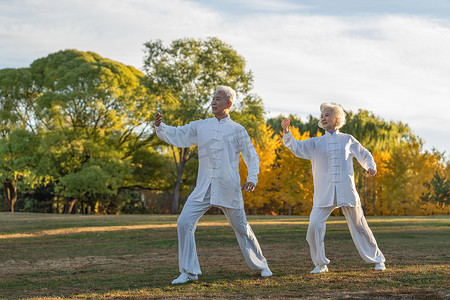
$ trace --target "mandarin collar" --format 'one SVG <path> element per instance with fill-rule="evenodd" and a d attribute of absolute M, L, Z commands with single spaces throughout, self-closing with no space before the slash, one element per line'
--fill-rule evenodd
<path fill-rule="evenodd" d="M 225 123 L 231 120 L 230 116 L 228 116 L 220 120 L 215 117 L 213 118 L 217 121 L 216 122 L 220 124 Z"/>
<path fill-rule="evenodd" d="M 339 130 L 340 129 L 336 129 L 333 133 L 328 132 L 330 131 L 325 131 L 325 135 L 332 136 L 336 135 L 340 133 Z"/>

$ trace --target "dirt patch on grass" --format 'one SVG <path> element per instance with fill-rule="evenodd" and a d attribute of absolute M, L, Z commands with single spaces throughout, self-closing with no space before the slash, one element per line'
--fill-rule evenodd
<path fill-rule="evenodd" d="M 4 279 L 10 278 L 16 276 L 33 273 L 49 273 L 54 272 L 63 273 L 65 272 L 73 274 L 86 269 L 99 268 L 104 269 L 107 273 L 109 269 L 116 272 L 130 268 L 132 266 L 153 266 L 166 263 L 173 260 L 173 258 L 166 255 L 168 254 L 153 252 L 149 252 L 138 256 L 132 255 L 110 256 L 96 256 L 74 257 L 59 258 L 33 261 L 27 260 L 8 260 L 0 263 L 1 274 L 5 276 L 0 277 L 0 282 Z"/>

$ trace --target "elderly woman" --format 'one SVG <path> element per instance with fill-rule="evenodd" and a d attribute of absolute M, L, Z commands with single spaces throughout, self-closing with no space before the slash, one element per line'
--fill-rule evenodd
<path fill-rule="evenodd" d="M 338 131 L 345 123 L 345 113 L 341 106 L 328 103 L 323 103 L 320 108 L 321 114 L 318 126 L 325 130 L 325 135 L 302 141 L 295 140 L 289 131 L 290 119 L 284 119 L 281 123 L 283 130 L 283 144 L 298 157 L 311 160 L 313 173 L 314 187 L 313 208 L 310 214 L 310 220 L 306 238 L 310 246 L 311 257 L 315 267 L 310 273 L 316 274 L 328 271 L 327 265 L 331 262 L 325 257 L 324 240 L 326 228 L 325 223 L 333 210 L 340 207 L 345 215 L 351 235 L 360 255 L 366 262 L 375 264 L 375 270 L 380 271 L 385 270 L 385 259 L 377 244 L 364 216 L 360 199 L 355 187 L 353 168 L 353 158 L 356 158 L 372 177 L 376 175 L 376 165 L 370 152 L 361 145 L 353 136 Z"/>
<path fill-rule="evenodd" d="M 227 219 L 233 228 L 246 263 L 251 269 L 260 271 L 261 276 L 267 277 L 272 275 L 255 235 L 246 219 L 241 189 L 250 192 L 254 190 L 258 181 L 259 165 L 259 158 L 244 127 L 232 120 L 229 115 L 230 110 L 236 98 L 236 92 L 229 86 L 218 86 L 214 97 L 211 106 L 214 117 L 207 119 L 194 121 L 184 126 L 174 127 L 163 124 L 160 111 L 155 117 L 156 135 L 167 143 L 179 147 L 190 147 L 194 145 L 198 146 L 199 167 L 196 187 L 187 200 L 177 221 L 177 225 L 179 248 L 179 266 L 180 276 L 172 281 L 173 285 L 197 280 L 201 272 L 197 255 L 194 235 L 199 218 L 212 207 L 219 207 L 224 213 Z M 247 182 L 241 187 L 238 167 L 240 152 L 248 168 Z"/>

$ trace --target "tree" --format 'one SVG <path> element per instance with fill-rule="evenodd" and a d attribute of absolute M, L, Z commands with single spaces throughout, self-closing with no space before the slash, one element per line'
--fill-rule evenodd
<path fill-rule="evenodd" d="M 111 201 L 111 197 L 117 194 L 118 189 L 123 186 L 127 176 L 129 176 L 131 167 L 128 161 L 115 158 L 105 158 L 97 159 L 91 158 L 89 161 L 82 165 L 77 172 L 73 172 L 60 178 L 56 190 L 59 194 L 70 199 L 77 200 L 81 202 L 83 212 L 89 211 L 105 213 L 108 212 L 117 213 L 120 208 L 120 204 Z M 71 211 L 75 202 L 74 200 L 66 208 L 66 213 Z"/>
<path fill-rule="evenodd" d="M 377 165 L 377 171 L 376 176 L 373 177 L 366 174 L 364 179 L 365 183 L 364 185 L 367 187 L 365 194 L 363 195 L 364 199 L 367 204 L 365 208 L 365 215 L 390 215 L 389 204 L 383 196 L 383 192 L 385 187 L 382 183 L 386 181 L 386 177 L 389 173 L 389 165 L 391 161 L 391 153 L 387 150 L 381 150 L 375 149 L 372 153 L 374 160 Z"/>
<path fill-rule="evenodd" d="M 433 149 L 431 155 L 434 159 L 435 164 L 434 173 L 433 177 L 427 181 L 423 183 L 424 187 L 427 188 L 427 191 L 423 193 L 421 197 L 420 197 L 422 201 L 435 204 L 442 207 L 449 207 L 450 201 L 450 162 L 445 159 L 444 154 L 437 151 L 438 150 Z"/>
<path fill-rule="evenodd" d="M 298 128 L 299 132 L 303 134 L 305 132 L 310 132 L 311 137 L 320 130 L 318 124 L 319 120 L 311 115 L 308 116 L 308 120 L 306 122 L 302 121 L 300 117 L 295 115 L 291 114 L 287 117 L 291 120 L 290 121 L 291 126 Z M 286 117 L 281 115 L 276 117 L 268 119 L 266 123 L 271 126 L 274 130 L 274 134 L 281 134 L 282 130 L 281 121 Z"/>
<path fill-rule="evenodd" d="M 434 203 L 440 203 L 446 205 L 450 205 L 450 181 L 446 178 L 442 176 L 437 172 L 436 172 L 433 177 L 430 181 L 424 183 L 424 185 L 429 191 L 423 194 L 421 197 L 422 200 Z"/>
<path fill-rule="evenodd" d="M 132 184 L 139 187 L 151 189 L 167 190 L 173 188 L 172 180 L 172 176 L 174 172 L 171 157 L 157 152 L 150 146 L 148 147 L 142 148 L 134 152 L 131 162 L 133 166 L 133 175 Z"/>
<path fill-rule="evenodd" d="M 104 58 L 93 52 L 83 52 L 75 50 L 63 50 L 49 55 L 33 62 L 30 67 L 33 76 L 38 85 L 42 86 L 43 94 L 39 99 L 40 113 L 45 119 L 46 129 L 68 128 L 95 138 L 109 134 L 114 134 L 119 147 L 126 143 L 132 138 L 141 138 L 149 133 L 148 129 L 151 125 L 152 113 L 156 106 L 156 98 L 150 94 L 143 84 L 144 74 L 132 67 Z"/>
<path fill-rule="evenodd" d="M 0 179 L 3 183 L 5 190 L 5 209 L 11 212 L 14 212 L 14 206 L 17 200 L 17 184 L 19 180 L 28 176 L 28 180 L 30 184 L 35 184 L 32 180 L 36 178 L 31 174 L 34 172 L 34 167 L 36 159 L 35 154 L 38 145 L 39 137 L 38 135 L 22 129 L 15 129 L 9 133 L 7 137 L 0 139 Z"/>
<path fill-rule="evenodd" d="M 197 119 L 203 119 L 210 116 L 209 105 L 217 85 L 227 85 L 233 87 L 242 98 L 251 90 L 253 81 L 252 73 L 245 70 L 245 60 L 230 46 L 216 38 L 209 38 L 205 40 L 185 39 L 174 40 L 169 46 L 164 46 L 160 40 L 152 41 L 145 43 L 144 69 L 148 80 L 148 87 L 152 92 L 160 97 L 161 109 L 166 123 L 173 126 L 183 125 Z M 172 214 L 178 213 L 179 208 L 180 190 L 183 174 L 186 164 L 195 154 L 195 147 L 187 148 L 179 148 L 171 147 L 176 173 L 172 205 Z"/>
<path fill-rule="evenodd" d="M 4 69 L 0 70 L 0 153 L 1 160 L 0 167 L 0 177 L 5 189 L 5 205 L 7 210 L 14 212 L 14 205 L 17 199 L 17 181 L 32 170 L 30 157 L 33 155 L 33 151 L 38 132 L 39 124 L 36 114 L 36 100 L 39 95 L 39 90 L 34 84 L 30 70 L 27 68 L 20 69 Z"/>
<path fill-rule="evenodd" d="M 281 142 L 278 137 L 273 137 L 273 130 L 267 125 L 261 123 L 258 129 L 260 139 L 257 141 L 252 138 L 252 143 L 255 145 L 255 149 L 259 157 L 259 168 L 258 183 L 256 188 L 252 193 L 243 192 L 243 196 L 246 207 L 253 208 L 254 214 L 257 208 L 259 208 L 270 203 L 272 199 L 274 178 L 273 174 L 273 170 L 276 159 L 276 151 L 279 147 Z M 247 167 L 244 162 L 241 155 L 239 164 L 239 168 L 241 181 L 241 186 L 246 182 L 247 174 L 248 174 Z"/>
<path fill-rule="evenodd" d="M 37 100 L 40 95 L 40 91 L 38 86 L 36 86 L 29 68 L 22 68 L 18 69 L 0 69 L 0 137 L 7 137 L 10 132 L 17 128 L 31 131 L 36 134 L 40 124 L 36 115 L 37 105 Z"/>
<path fill-rule="evenodd" d="M 281 213 L 286 214 L 285 210 L 287 205 L 288 210 L 287 214 L 292 214 L 294 208 L 297 207 L 297 213 L 302 214 L 307 214 L 312 208 L 314 190 L 311 163 L 309 160 L 299 158 L 294 155 L 290 150 L 283 146 L 278 152 L 279 158 L 277 161 L 276 177 L 279 185 L 277 198 L 281 200 Z M 306 140 L 310 138 L 310 133 L 306 131 L 300 134 L 300 130 L 296 127 L 290 125 L 290 130 L 294 138 L 298 140 Z M 321 132 L 317 132 L 317 136 L 321 136 Z"/>
<path fill-rule="evenodd" d="M 41 156 L 38 168 L 47 181 L 56 183 L 56 191 L 69 199 L 66 207 L 71 208 L 81 193 L 73 183 L 86 181 L 82 177 L 103 178 L 108 175 L 110 179 L 108 182 L 115 182 L 114 174 L 98 173 L 98 167 L 86 167 L 99 160 L 130 160 L 136 150 L 147 145 L 151 140 L 151 129 L 153 116 L 156 106 L 156 98 L 143 86 L 144 74 L 136 69 L 102 57 L 95 53 L 72 50 L 63 50 L 32 62 L 30 69 L 36 85 L 41 87 L 42 95 L 38 98 L 39 115 L 45 130 L 39 149 Z M 110 191 L 116 191 L 115 187 L 108 190 L 103 189 L 104 195 L 110 195 Z M 88 191 L 84 195 L 95 195 L 94 190 Z"/>
<path fill-rule="evenodd" d="M 391 215 L 418 215 L 423 213 L 421 208 L 423 204 L 420 198 L 427 190 L 424 185 L 434 174 L 438 165 L 437 157 L 427 152 L 421 153 L 422 146 L 419 142 L 415 141 L 409 143 L 405 143 L 393 149 L 389 162 L 386 166 L 386 174 L 382 180 L 383 188 L 383 197 L 388 204 Z"/>
<path fill-rule="evenodd" d="M 352 135 L 366 148 L 372 153 L 376 150 L 381 151 L 387 150 L 391 152 L 395 148 L 402 144 L 413 143 L 418 139 L 412 134 L 408 125 L 400 122 L 396 123 L 392 121 L 388 122 L 366 110 L 359 109 L 356 114 L 350 111 L 346 111 L 346 124 L 342 127 L 341 131 Z M 371 205 L 369 201 L 375 202 L 374 185 L 378 180 L 367 175 L 365 170 L 358 163 L 354 163 L 355 183 L 358 191 L 361 197 L 361 202 L 362 206 L 365 211 L 370 210 Z"/>

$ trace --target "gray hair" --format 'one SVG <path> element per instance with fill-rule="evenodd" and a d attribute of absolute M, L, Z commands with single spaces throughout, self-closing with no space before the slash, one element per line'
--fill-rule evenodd
<path fill-rule="evenodd" d="M 236 99 L 236 94 L 235 90 L 228 86 L 220 85 L 221 86 L 217 86 L 216 90 L 216 94 L 218 92 L 224 92 L 228 99 L 228 101 L 234 104 L 234 103 Z"/>
<path fill-rule="evenodd" d="M 337 119 L 336 124 L 336 129 L 339 129 L 346 124 L 346 114 L 341 106 L 337 104 L 329 103 L 324 103 L 320 105 L 320 109 L 321 113 L 326 109 L 331 109 L 333 112 L 333 117 L 334 115 Z M 319 117 L 319 121 L 318 126 L 321 128 L 323 128 Z"/>

